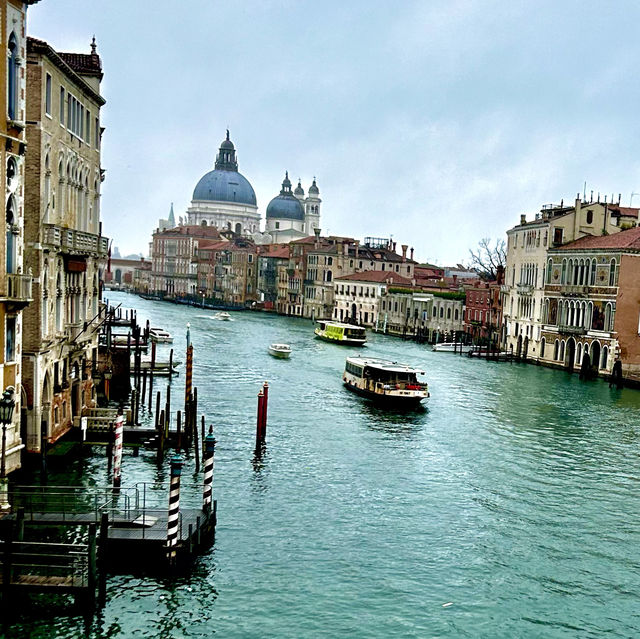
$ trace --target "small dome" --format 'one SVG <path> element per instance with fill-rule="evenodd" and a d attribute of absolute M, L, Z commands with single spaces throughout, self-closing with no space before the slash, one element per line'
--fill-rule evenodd
<path fill-rule="evenodd" d="M 277 218 L 282 219 L 288 219 L 300 221 L 304 221 L 305 216 L 303 207 L 299 200 L 294 195 L 279 195 L 273 198 L 267 207 L 266 214 L 267 219 Z"/>
<path fill-rule="evenodd" d="M 304 189 L 302 188 L 300 179 L 299 178 L 298 184 L 294 191 L 294 195 L 299 196 L 304 196 Z"/>
<path fill-rule="evenodd" d="M 193 200 L 218 201 L 245 204 L 256 206 L 256 195 L 249 181 L 242 175 L 236 171 L 229 171 L 216 169 L 206 174 L 200 179 L 195 188 L 193 194 Z"/>
<path fill-rule="evenodd" d="M 319 190 L 316 184 L 316 180 L 314 177 L 312 185 L 309 188 L 309 192 L 308 190 L 309 195 L 317 195 L 319 194 Z"/>

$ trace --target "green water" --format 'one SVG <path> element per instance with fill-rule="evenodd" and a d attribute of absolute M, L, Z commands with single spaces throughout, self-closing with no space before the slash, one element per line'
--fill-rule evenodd
<path fill-rule="evenodd" d="M 475 637 L 634 637 L 640 635 L 640 444 L 638 424 L 640 391 L 610 389 L 603 381 L 585 383 L 565 373 L 533 366 L 476 361 L 393 338 L 372 335 L 365 352 L 424 367 L 432 395 L 422 412 L 386 412 L 342 388 L 340 376 L 348 350 L 313 339 L 310 322 L 248 312 L 234 314 L 230 323 L 210 319 L 214 312 L 141 300 L 124 294 L 111 294 L 110 299 L 138 308 L 139 317 L 169 330 L 176 337 L 174 348 L 183 360 L 185 325 L 188 320 L 195 349 L 194 384 L 198 387 L 200 408 L 215 425 L 217 441 L 214 491 L 218 504 L 217 538 L 213 549 L 199 560 L 192 575 L 174 582 L 150 577 L 113 576 L 109 579 L 107 607 L 90 626 L 57 600 L 37 600 L 7 631 L 8 637 Z M 261 466 L 253 463 L 256 395 L 264 379 L 271 383 L 267 451 Z M 123 464 L 123 483 L 167 480 L 167 466 L 158 470 L 151 450 L 136 458 L 127 452 Z M 61 480 L 102 483 L 107 480 L 104 457 L 95 455 L 68 468 Z M 199 503 L 198 479 L 188 467 L 183 478 L 183 503 Z M 290 361 L 273 359 L 267 352 L 269 342 L 290 342 L 294 351 Z M 183 394 L 184 374 L 173 382 L 174 398 Z"/>

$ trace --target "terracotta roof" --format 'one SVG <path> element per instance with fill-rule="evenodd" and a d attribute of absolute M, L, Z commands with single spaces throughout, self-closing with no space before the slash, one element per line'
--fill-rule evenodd
<path fill-rule="evenodd" d="M 90 75 L 102 77 L 102 70 L 100 58 L 98 54 L 83 54 L 77 53 L 59 52 L 59 56 L 77 73 L 81 75 Z"/>
<path fill-rule="evenodd" d="M 218 250 L 227 248 L 230 244 L 228 240 L 218 240 L 200 239 L 198 243 L 198 250 Z"/>
<path fill-rule="evenodd" d="M 640 227 L 637 227 L 609 235 L 597 236 L 586 236 L 562 246 L 550 250 L 556 252 L 568 250 L 603 249 L 623 249 L 640 250 Z"/>
<path fill-rule="evenodd" d="M 289 248 L 288 244 L 268 244 L 259 246 L 259 252 L 262 257 L 284 258 L 287 259 L 289 258 Z"/>
<path fill-rule="evenodd" d="M 389 281 L 393 284 L 398 284 L 408 286 L 412 286 L 412 281 L 409 279 L 393 272 L 394 271 L 366 271 L 334 278 L 336 280 L 371 282 L 384 283 Z"/>
<path fill-rule="evenodd" d="M 626 207 L 614 206 L 609 206 L 609 210 L 611 215 L 638 218 L 640 210 L 639 208 Z"/>

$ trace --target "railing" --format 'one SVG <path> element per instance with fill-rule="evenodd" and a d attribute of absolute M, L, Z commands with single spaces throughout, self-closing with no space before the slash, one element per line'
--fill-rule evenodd
<path fill-rule="evenodd" d="M 532 294 L 534 288 L 533 285 L 529 284 L 518 284 L 517 286 L 517 290 L 518 294 L 522 294 L 527 295 Z"/>
<path fill-rule="evenodd" d="M 30 302 L 33 300 L 32 293 L 32 288 L 33 278 L 29 275 L 7 273 L 7 294 L 6 299 L 9 300 L 24 302 Z"/>
<path fill-rule="evenodd" d="M 558 324 L 558 332 L 561 333 L 575 335 L 581 335 L 585 334 L 587 329 L 581 326 L 574 326 L 563 324 Z"/>
<path fill-rule="evenodd" d="M 102 236 L 73 229 L 64 228 L 49 224 L 44 224 L 43 239 L 45 244 L 58 248 L 65 249 L 80 253 L 97 253 L 106 257 L 108 250 L 108 238 Z"/>
<path fill-rule="evenodd" d="M 500 292 L 503 293 L 509 293 L 511 288 L 509 285 L 503 284 L 500 287 Z"/>

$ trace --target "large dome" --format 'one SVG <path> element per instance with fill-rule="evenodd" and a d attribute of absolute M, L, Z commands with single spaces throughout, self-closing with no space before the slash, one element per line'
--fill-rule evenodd
<path fill-rule="evenodd" d="M 206 174 L 200 179 L 195 188 L 193 194 L 193 200 L 218 201 L 246 204 L 256 206 L 256 196 L 253 188 L 247 179 L 241 174 L 236 171 L 232 171 L 216 169 Z"/>
<path fill-rule="evenodd" d="M 266 214 L 267 219 L 272 218 L 289 219 L 293 220 L 304 221 L 305 217 L 304 209 L 298 198 L 294 196 L 291 190 L 291 183 L 288 177 L 288 172 L 286 172 L 284 180 L 282 184 L 282 189 L 279 195 L 272 199 L 267 207 Z"/>

